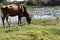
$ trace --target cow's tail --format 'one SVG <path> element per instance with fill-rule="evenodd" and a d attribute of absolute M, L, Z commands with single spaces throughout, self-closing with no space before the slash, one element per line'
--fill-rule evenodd
<path fill-rule="evenodd" d="M 0 13 L 1 11 L 0 15 L 1 13 L 1 19 L 3 17 L 3 13 L 1 8 Z"/>

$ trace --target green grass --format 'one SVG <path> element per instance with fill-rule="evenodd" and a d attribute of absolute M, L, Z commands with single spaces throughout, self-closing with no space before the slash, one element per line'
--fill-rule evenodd
<path fill-rule="evenodd" d="M 52 19 L 50 20 L 32 20 L 31 24 L 30 25 L 26 24 L 23 24 L 19 26 L 16 24 L 17 25 L 12 25 L 9 27 L 2 27 L 1 25 L 0 30 L 0 40 L 60 40 L 60 24 L 59 26 L 60 22 L 60 19 L 54 19 L 56 20 Z"/>

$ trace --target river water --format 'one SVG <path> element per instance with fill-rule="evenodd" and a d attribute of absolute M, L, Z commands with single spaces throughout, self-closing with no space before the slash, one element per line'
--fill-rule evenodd
<path fill-rule="evenodd" d="M 56 19 L 57 17 L 60 18 L 60 8 L 58 7 L 43 7 L 41 8 L 27 8 L 28 13 L 29 13 L 33 20 L 34 19 Z M 9 15 L 9 20 L 8 18 L 9 22 L 13 23 L 17 23 L 18 21 L 18 17 L 17 16 L 13 17 L 10 17 Z M 1 14 L 2 12 L 0 10 L 0 24 L 2 24 L 1 18 Z M 21 18 L 23 19 L 21 20 L 26 21 L 26 18 L 24 17 Z M 5 22 L 6 24 L 6 19 Z"/>

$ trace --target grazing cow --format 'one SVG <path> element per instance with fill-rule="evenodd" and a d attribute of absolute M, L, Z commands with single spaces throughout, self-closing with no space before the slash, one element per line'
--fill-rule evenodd
<path fill-rule="evenodd" d="M 8 16 L 12 16 L 12 17 L 17 15 L 18 17 L 18 24 L 21 24 L 21 17 L 26 17 L 27 23 L 30 24 L 31 22 L 31 18 L 30 18 L 28 13 L 25 7 L 21 5 L 19 6 L 15 4 L 10 4 L 12 5 L 2 6 L 1 9 L 2 13 L 3 11 L 1 18 L 2 16 L 2 22 L 4 27 L 5 23 L 4 25 L 4 20 L 6 17 L 6 20 L 9 26 L 10 26 L 9 22 L 8 21 Z"/>

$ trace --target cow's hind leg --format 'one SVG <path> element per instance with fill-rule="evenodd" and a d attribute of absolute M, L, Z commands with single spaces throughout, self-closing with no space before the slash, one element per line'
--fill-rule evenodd
<path fill-rule="evenodd" d="M 2 17 L 2 22 L 4 27 L 5 25 L 4 21 L 5 17 Z"/>
<path fill-rule="evenodd" d="M 6 17 L 6 20 L 9 26 L 10 26 L 10 25 L 8 21 L 8 17 Z"/>

